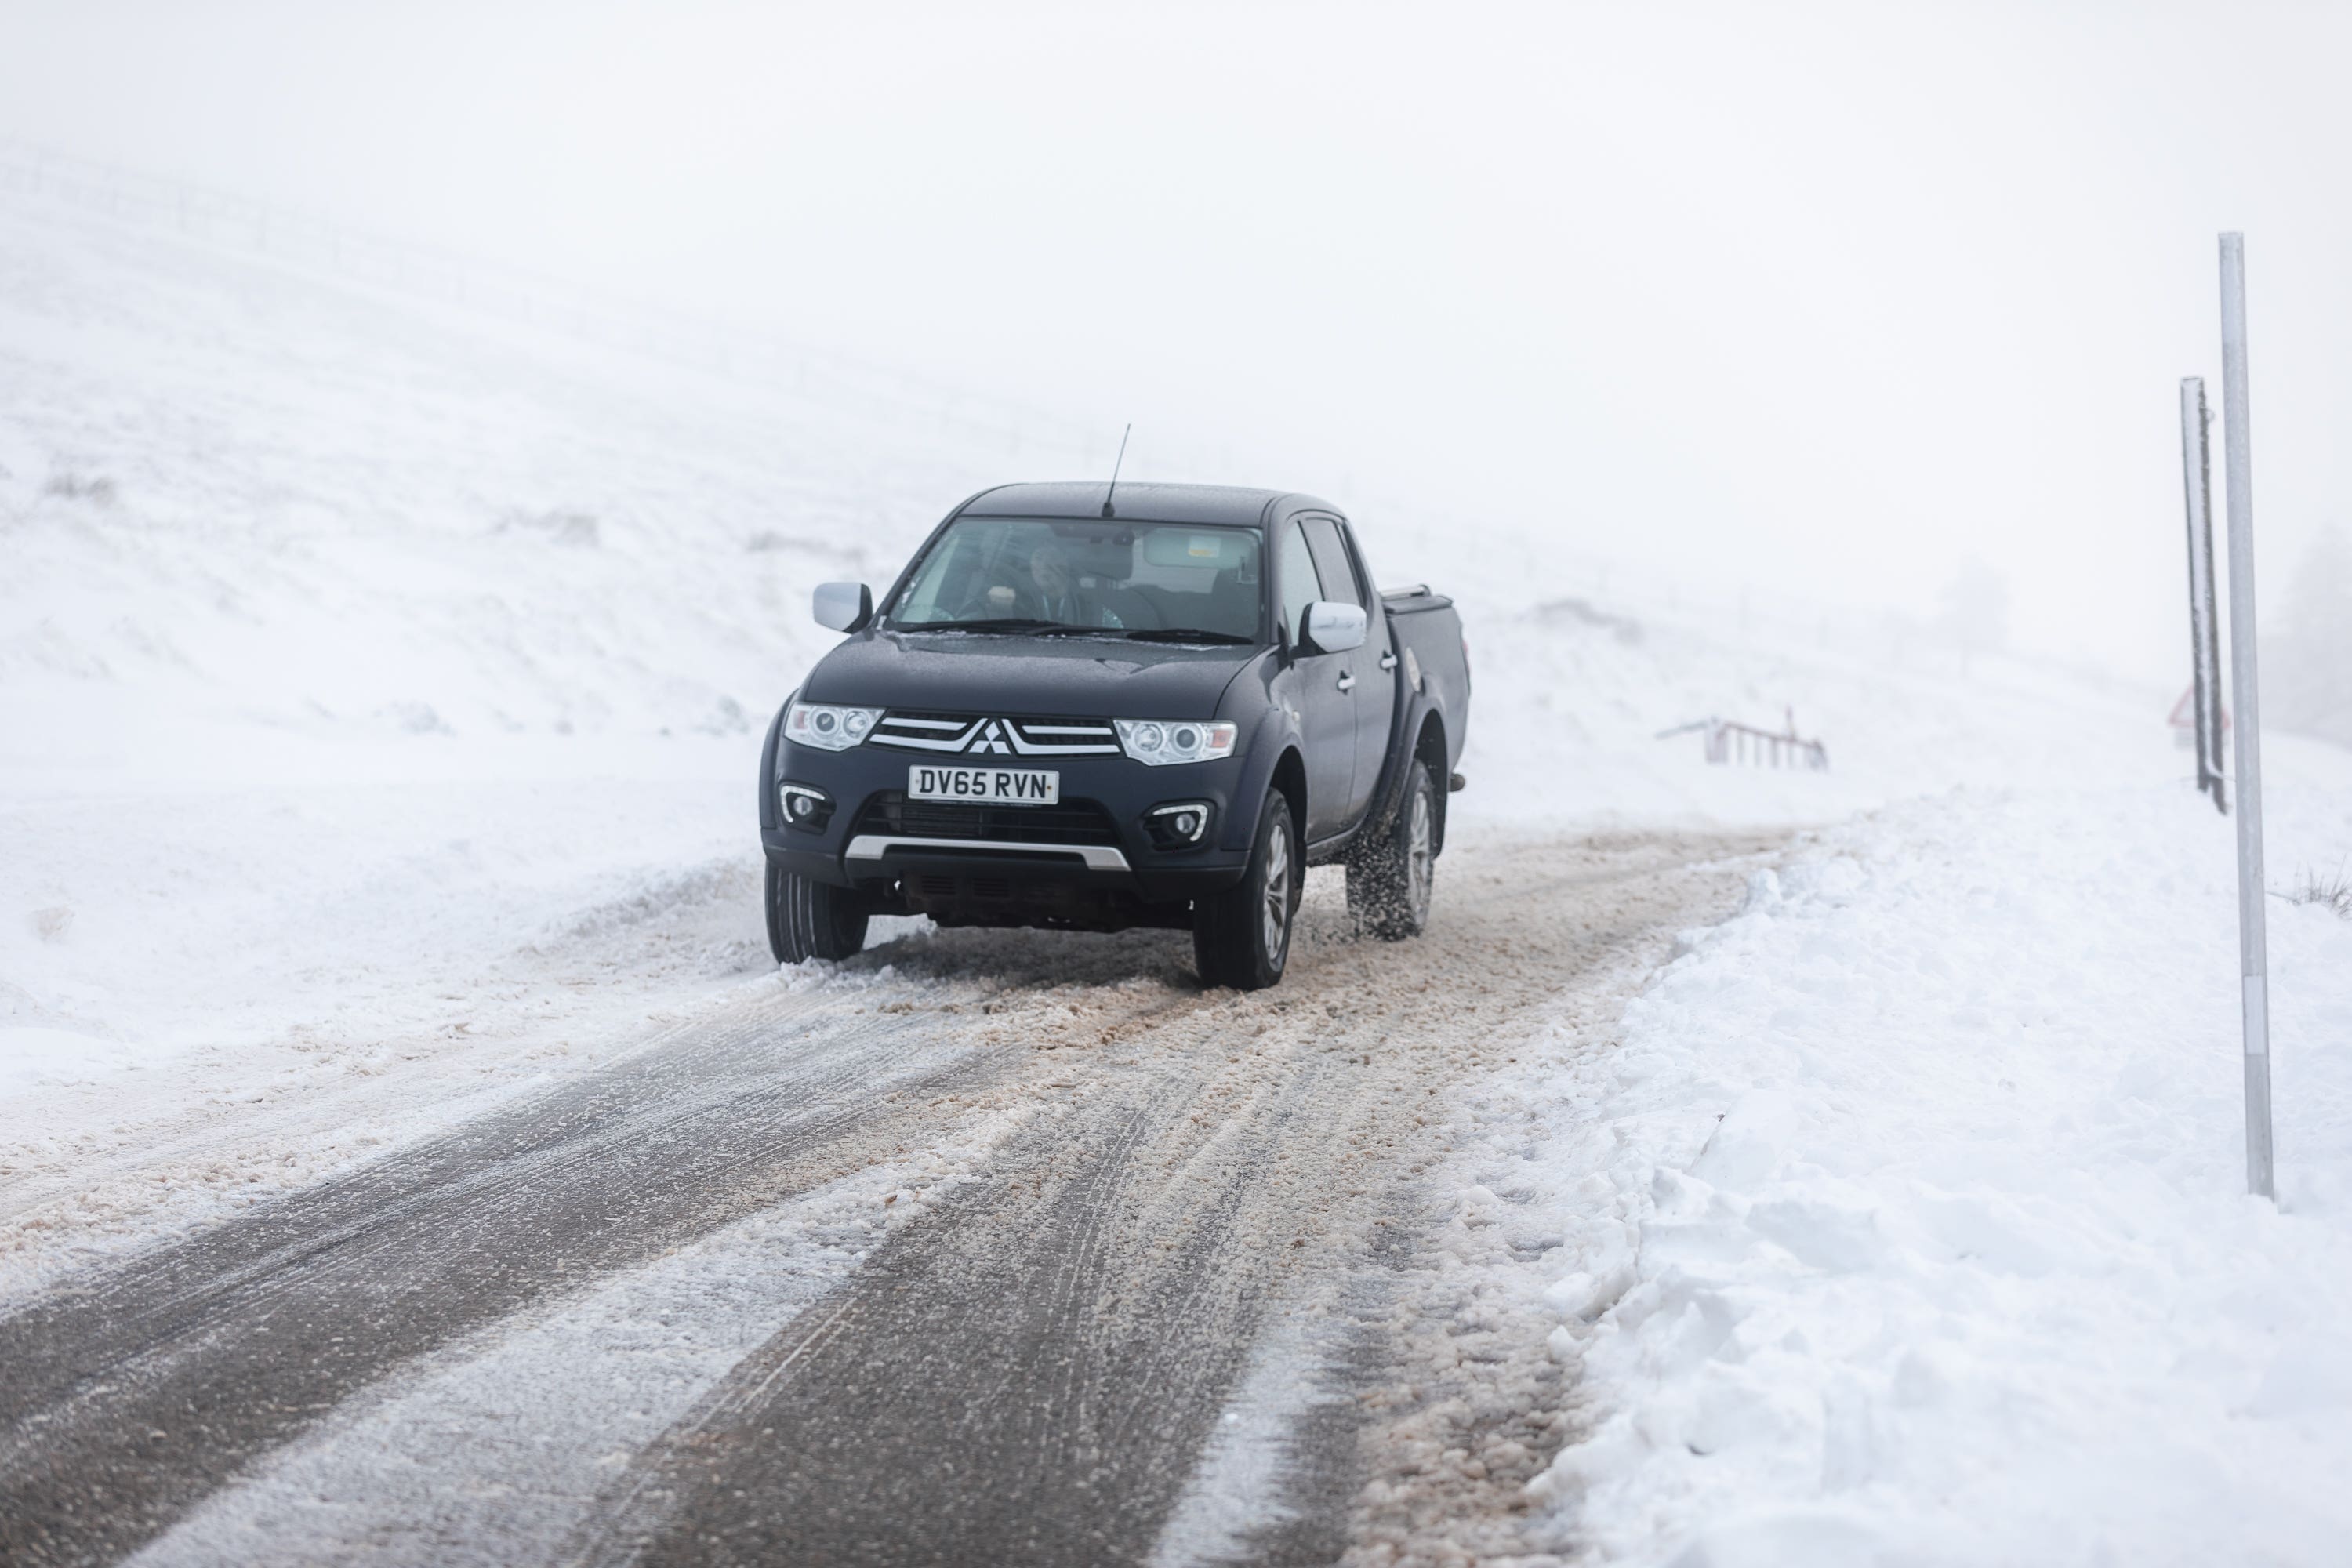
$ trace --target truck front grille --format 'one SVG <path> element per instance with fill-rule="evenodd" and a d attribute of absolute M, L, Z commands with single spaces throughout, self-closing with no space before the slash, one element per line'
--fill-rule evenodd
<path fill-rule="evenodd" d="M 1121 751 L 1113 725 L 1107 720 L 1077 718 L 1002 718 L 994 716 L 893 710 L 883 715 L 866 739 L 868 744 L 940 754 L 961 752 L 1035 756 L 1118 755 Z"/>
<path fill-rule="evenodd" d="M 861 812 L 851 834 L 971 840 L 976 843 L 1003 842 L 1081 846 L 1117 846 L 1118 835 L 1109 815 L 1096 801 L 1066 800 L 1053 805 L 1005 805 L 908 800 L 901 791 L 886 791 L 871 798 Z"/>

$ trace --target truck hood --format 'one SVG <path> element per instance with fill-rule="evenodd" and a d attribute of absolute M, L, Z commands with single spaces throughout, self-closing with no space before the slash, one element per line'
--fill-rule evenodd
<path fill-rule="evenodd" d="M 1270 651 L 1261 647 L 1172 645 L 1078 637 L 1034 638 L 1006 635 L 870 631 L 855 634 L 819 661 L 801 690 L 803 700 L 919 711 L 1094 718 L 1209 719 L 1235 674 Z"/>

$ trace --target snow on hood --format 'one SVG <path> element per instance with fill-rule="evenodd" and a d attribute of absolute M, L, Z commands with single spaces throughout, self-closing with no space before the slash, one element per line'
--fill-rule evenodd
<path fill-rule="evenodd" d="M 808 700 L 954 711 L 999 710 L 1063 716 L 1200 719 L 1213 716 L 1225 688 L 1248 663 L 1267 652 L 1258 647 L 1175 645 L 1074 637 L 1038 638 L 992 634 L 875 632 L 854 635 L 818 663 L 802 690 Z"/>

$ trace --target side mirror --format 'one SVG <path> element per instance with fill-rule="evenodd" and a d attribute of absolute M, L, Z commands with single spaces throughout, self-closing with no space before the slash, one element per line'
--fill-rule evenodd
<path fill-rule="evenodd" d="M 850 632 L 863 626 L 871 617 L 873 607 L 871 591 L 862 583 L 833 582 L 819 584 L 814 591 L 812 604 L 814 618 L 822 626 L 835 631 Z"/>
<path fill-rule="evenodd" d="M 1367 640 L 1368 616 L 1361 606 L 1331 601 L 1318 601 L 1308 605 L 1304 618 L 1304 637 L 1316 653 L 1339 653 L 1360 647 Z"/>

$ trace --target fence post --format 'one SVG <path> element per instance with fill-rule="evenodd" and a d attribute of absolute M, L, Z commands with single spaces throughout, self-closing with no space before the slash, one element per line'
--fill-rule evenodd
<path fill-rule="evenodd" d="M 2221 750 L 2221 714 L 2210 508 L 2209 413 L 2202 377 L 2182 379 L 2179 392 L 2187 521 L 2193 679 L 2192 697 L 2199 789 L 2211 797 L 2218 810 L 2227 812 Z"/>
<path fill-rule="evenodd" d="M 2242 234 L 2224 233 L 2220 238 L 2222 321 L 2226 500 L 2231 583 L 2235 755 L 2238 782 L 2237 843 L 2248 1192 L 2275 1198 L 2267 1002 L 2265 900 L 2260 768 L 2255 588 L 2252 529 L 2251 449 Z"/>

